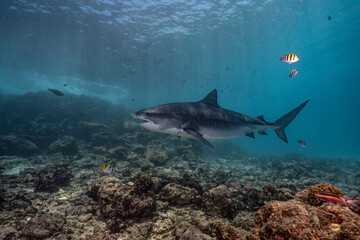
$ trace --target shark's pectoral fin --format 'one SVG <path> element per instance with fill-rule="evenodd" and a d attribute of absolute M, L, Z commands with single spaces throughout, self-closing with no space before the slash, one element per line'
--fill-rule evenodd
<path fill-rule="evenodd" d="M 261 131 L 258 131 L 259 134 L 263 135 L 267 135 L 267 132 L 266 134 L 265 130 Z"/>
<path fill-rule="evenodd" d="M 214 148 L 214 146 L 204 138 L 201 134 L 194 130 L 189 128 L 184 128 L 186 129 L 182 129 L 197 139 L 201 141 L 207 145 L 212 148 Z"/>
<path fill-rule="evenodd" d="M 254 132 L 249 132 L 251 133 L 247 133 L 246 136 L 253 138 L 255 138 Z"/>

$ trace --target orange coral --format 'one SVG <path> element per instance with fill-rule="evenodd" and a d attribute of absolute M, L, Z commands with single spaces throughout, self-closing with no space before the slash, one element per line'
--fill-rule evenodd
<path fill-rule="evenodd" d="M 315 197 L 315 194 L 319 192 L 327 192 L 334 193 L 341 197 L 343 196 L 343 194 L 339 189 L 332 185 L 328 183 L 322 183 L 324 184 L 319 184 L 312 186 L 307 187 L 308 197 L 308 201 L 310 205 L 321 205 L 321 204 L 323 201 Z"/>

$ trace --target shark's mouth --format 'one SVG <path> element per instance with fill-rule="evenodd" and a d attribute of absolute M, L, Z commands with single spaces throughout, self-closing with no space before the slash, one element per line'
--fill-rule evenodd
<path fill-rule="evenodd" d="M 144 123 L 148 122 L 152 123 L 154 122 L 150 120 L 145 118 L 144 116 L 134 113 L 131 113 L 132 117 L 140 121 L 142 122 L 140 123 Z"/>

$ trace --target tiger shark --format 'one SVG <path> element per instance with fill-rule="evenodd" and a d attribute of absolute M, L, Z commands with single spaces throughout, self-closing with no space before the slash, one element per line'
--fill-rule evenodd
<path fill-rule="evenodd" d="M 207 140 L 231 138 L 245 136 L 255 138 L 254 131 L 262 135 L 267 135 L 265 130 L 269 128 L 273 129 L 279 138 L 285 142 L 288 143 L 284 130 L 304 107 L 310 101 L 308 100 L 297 107 L 274 122 L 267 122 L 262 115 L 257 117 L 252 117 L 220 107 L 217 100 L 217 90 L 215 89 L 204 98 L 197 102 L 191 102 L 171 103 L 155 106 L 132 113 L 133 117 L 141 121 L 140 125 L 145 128 L 153 131 L 175 135 L 181 137 L 191 138 L 199 140 L 214 149 L 214 146 Z"/>

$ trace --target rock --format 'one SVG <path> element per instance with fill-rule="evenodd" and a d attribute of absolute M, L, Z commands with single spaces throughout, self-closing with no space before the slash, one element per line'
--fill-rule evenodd
<path fill-rule="evenodd" d="M 0 226 L 0 239 L 4 240 L 8 240 L 19 239 L 19 234 L 17 230 L 15 228 L 7 226 Z"/>
<path fill-rule="evenodd" d="M 98 200 L 98 191 L 101 186 L 108 186 L 110 187 L 112 185 L 120 185 L 121 183 L 119 179 L 114 177 L 102 176 L 104 177 L 102 177 L 98 179 L 93 182 L 88 190 L 87 194 L 95 200 Z"/>
<path fill-rule="evenodd" d="M 265 204 L 265 200 L 266 201 L 273 195 L 267 196 L 263 193 L 263 192 L 256 189 L 248 189 L 244 195 L 239 195 L 236 200 L 237 202 L 237 209 L 240 210 L 255 211 Z"/>
<path fill-rule="evenodd" d="M 44 214 L 38 215 L 28 221 L 23 230 L 21 235 L 26 238 L 29 239 L 40 239 L 49 238 L 61 230 L 65 222 L 64 218 L 61 214 L 57 213 L 46 213 L 48 214 Z"/>
<path fill-rule="evenodd" d="M 298 191 L 296 186 L 292 184 L 288 184 L 285 183 L 281 184 L 280 184 L 276 187 L 281 188 L 286 188 L 291 190 L 295 192 L 296 192 Z"/>
<path fill-rule="evenodd" d="M 111 129 L 107 126 L 103 124 L 99 123 L 91 122 L 81 121 L 78 123 L 78 127 L 77 129 L 79 132 L 81 138 L 88 139 L 92 134 L 99 133 L 107 133 L 111 132 Z"/>
<path fill-rule="evenodd" d="M 254 220 L 254 213 L 252 212 L 244 211 L 240 211 L 232 221 L 232 225 L 236 227 L 238 227 L 247 231 L 250 231 L 255 225 L 253 218 Z"/>
<path fill-rule="evenodd" d="M 274 201 L 258 210 L 255 217 L 255 221 L 256 227 L 251 231 L 250 240 L 261 239 L 277 240 L 294 239 L 314 239 L 314 236 L 321 236 L 321 239 L 349 239 L 356 240 L 360 234 L 360 215 L 353 212 L 345 205 L 326 203 L 319 207 L 314 207 L 299 201 L 293 200 L 284 202 Z"/>
<path fill-rule="evenodd" d="M 127 159 L 128 152 L 126 148 L 127 147 L 120 146 L 116 148 L 110 150 L 110 152 L 107 156 L 107 158 L 118 161 L 126 161 Z"/>
<path fill-rule="evenodd" d="M 241 234 L 237 229 L 230 225 L 221 221 L 215 221 L 211 224 L 213 233 L 215 233 L 216 237 L 217 240 L 244 240 L 244 239 Z"/>
<path fill-rule="evenodd" d="M 0 188 L 0 209 L 1 207 L 1 203 L 3 203 L 5 199 L 5 196 L 4 198 L 6 191 L 6 190 L 2 188 Z"/>
<path fill-rule="evenodd" d="M 181 205 L 179 206 L 190 204 L 198 204 L 201 202 L 201 198 L 197 190 L 172 183 L 171 183 L 162 188 L 162 189 L 160 193 L 160 199 L 165 200 L 172 204 L 177 205 Z"/>
<path fill-rule="evenodd" d="M 71 177 L 72 177 L 71 169 L 68 164 L 63 164 L 59 165 L 54 165 L 48 166 L 43 169 L 37 174 L 37 178 L 35 181 L 35 189 L 39 191 L 45 191 L 54 192 L 58 191 L 59 187 L 69 185 Z"/>
<path fill-rule="evenodd" d="M 269 195 L 275 194 L 277 192 L 275 187 L 273 185 L 269 184 L 268 184 L 264 186 L 263 189 L 264 194 Z"/>
<path fill-rule="evenodd" d="M 147 193 L 148 192 L 156 190 L 156 185 L 152 179 L 150 177 L 146 176 L 142 176 L 138 178 L 135 181 L 133 186 L 136 191 L 141 192 Z"/>
<path fill-rule="evenodd" d="M 85 215 L 79 217 L 79 221 L 82 222 L 86 222 L 90 220 L 93 216 L 91 213 L 89 213 Z"/>
<path fill-rule="evenodd" d="M 177 172 L 179 171 L 175 171 L 173 172 L 165 173 L 161 173 L 158 175 L 159 179 L 157 182 L 157 188 L 159 191 L 166 185 L 170 183 L 173 183 L 181 185 L 187 187 L 196 189 L 201 195 L 203 192 L 203 188 L 199 181 L 198 177 L 192 174 Z"/>
<path fill-rule="evenodd" d="M 61 153 L 64 155 L 73 155 L 77 154 L 78 150 L 77 144 L 75 138 L 66 136 L 52 143 L 48 148 L 50 153 Z"/>
<path fill-rule="evenodd" d="M 152 169 L 156 166 L 153 163 L 145 159 L 142 159 L 138 161 L 138 163 L 142 172 L 144 172 Z"/>
<path fill-rule="evenodd" d="M 148 148 L 145 153 L 145 156 L 147 160 L 151 162 L 157 166 L 165 165 L 168 160 L 169 162 L 169 159 L 167 155 L 164 151 L 157 147 L 152 147 L 154 148 Z"/>
<path fill-rule="evenodd" d="M 14 135 L 9 135 L 5 136 L 0 136 L 0 156 L 5 155 L 13 155 L 24 156 L 26 157 L 34 155 L 40 153 L 40 150 L 34 143 L 24 139 L 19 138 Z"/>
<path fill-rule="evenodd" d="M 128 224 L 131 225 L 133 220 L 140 220 L 147 217 L 152 215 L 155 210 L 155 199 L 149 194 L 141 192 L 136 191 L 133 187 L 126 184 L 121 183 L 120 181 L 115 181 L 113 177 L 110 182 L 104 183 L 98 188 L 97 195 L 98 200 L 101 213 L 104 217 L 108 219 L 108 228 L 114 232 L 118 232 L 121 228 Z M 92 188 L 94 192 L 98 185 L 99 181 L 96 181 Z"/>
<path fill-rule="evenodd" d="M 127 168 L 123 168 L 121 172 L 122 176 L 125 177 L 130 177 L 132 173 L 131 172 L 131 168 L 125 167 Z"/>
<path fill-rule="evenodd" d="M 213 216 L 224 217 L 228 215 L 230 211 L 231 205 L 232 204 L 231 195 L 227 187 L 223 185 L 218 186 L 218 187 L 211 189 L 207 191 L 203 194 L 203 201 L 204 211 L 208 214 Z"/>
<path fill-rule="evenodd" d="M 98 132 L 100 133 L 95 133 L 91 135 L 90 140 L 91 145 L 93 146 L 102 147 L 100 146 L 107 147 L 112 147 L 117 145 L 120 144 L 121 141 L 112 134 L 114 133 L 108 132 Z"/>
<path fill-rule="evenodd" d="M 292 190 L 297 188 L 293 185 L 290 185 L 286 184 L 278 185 L 282 188 L 276 188 L 272 185 L 270 184 L 268 184 L 263 187 L 263 195 L 259 196 L 259 199 L 262 198 L 267 201 L 274 200 L 286 201 L 295 198 L 296 191 Z M 259 205 L 261 206 L 265 203 L 263 202 Z M 259 208 L 257 208 L 253 210 L 257 210 Z"/>
<path fill-rule="evenodd" d="M 210 237 L 210 236 L 203 233 L 196 227 L 187 222 L 183 221 L 184 222 L 180 222 L 176 228 L 176 233 L 175 231 L 176 239 L 181 240 L 210 240 L 214 239 Z"/>

